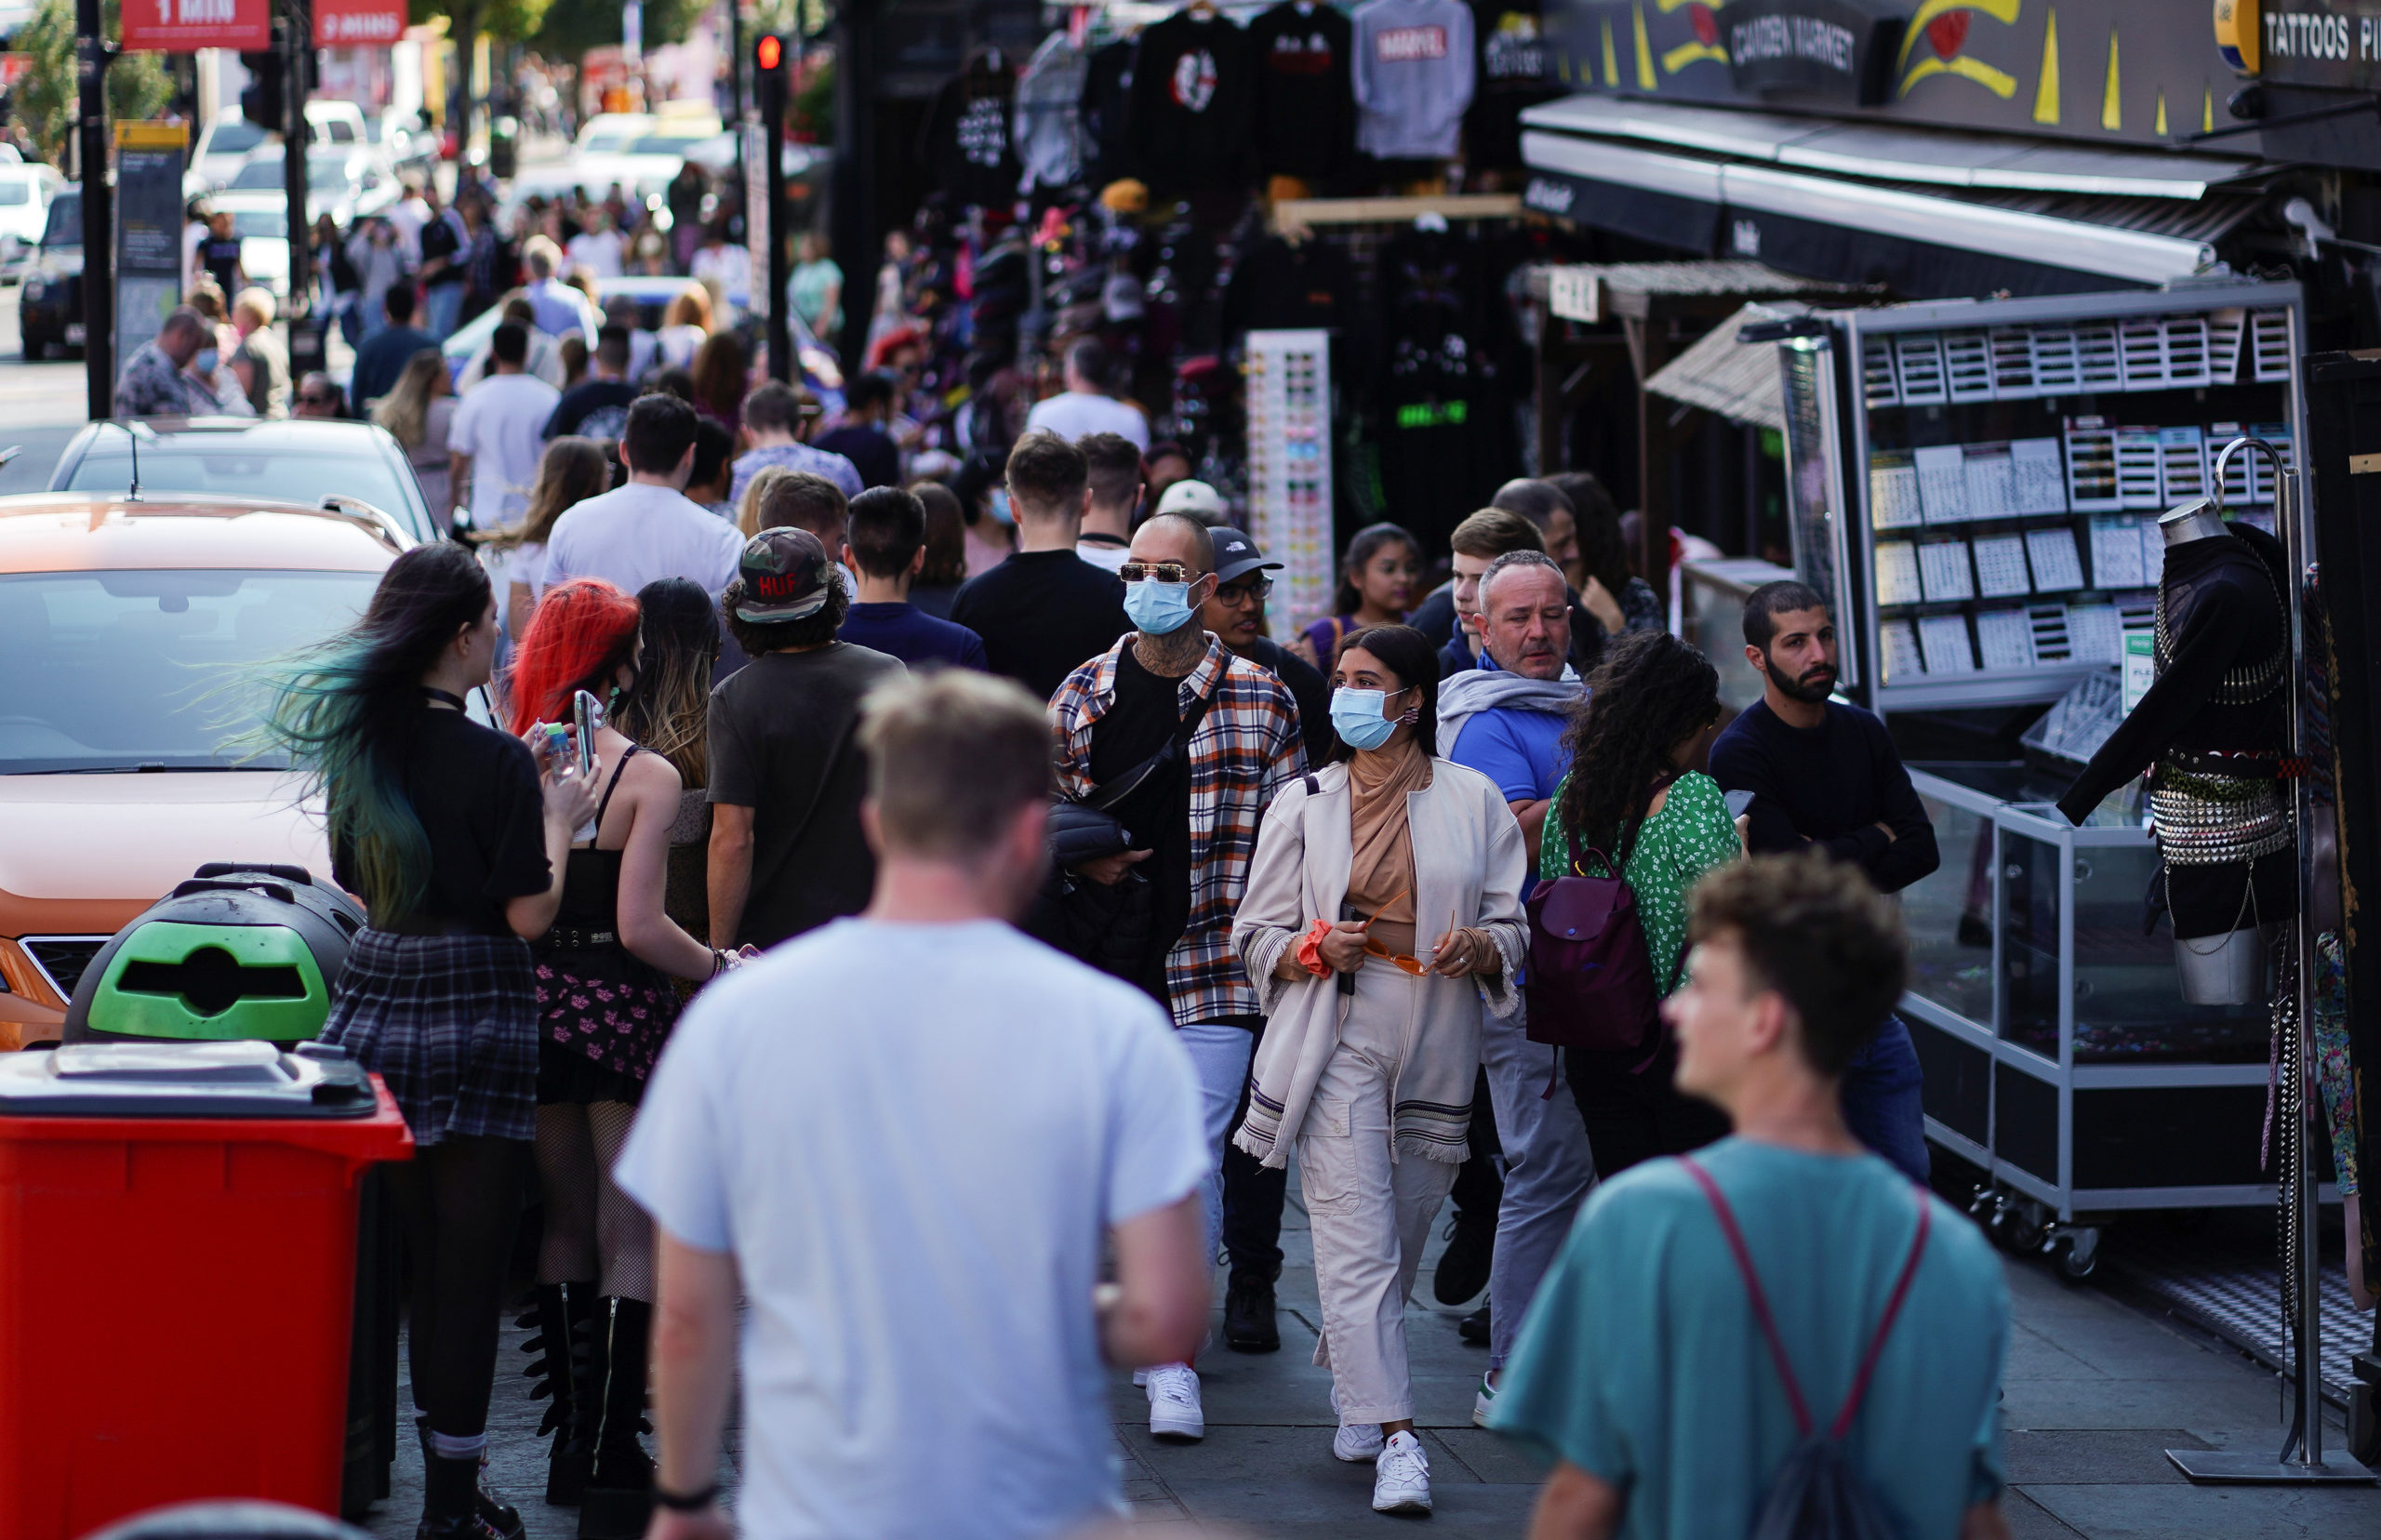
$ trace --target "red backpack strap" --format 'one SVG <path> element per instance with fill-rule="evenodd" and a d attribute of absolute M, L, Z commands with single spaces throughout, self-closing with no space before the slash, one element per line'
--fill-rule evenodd
<path fill-rule="evenodd" d="M 1915 1237 L 1909 1255 L 1844 1402 L 1830 1430 L 1830 1438 L 1841 1441 L 1848 1432 L 1866 1394 L 1887 1337 L 1909 1293 L 1928 1240 L 1931 1227 L 1931 1206 L 1925 1188 L 1916 1188 L 1919 1209 Z"/>
<path fill-rule="evenodd" d="M 1682 1156 L 1680 1162 L 1701 1188 L 1719 1223 L 1743 1281 L 1753 1311 L 1782 1383 L 1801 1437 L 1807 1439 L 1813 1433 L 1814 1424 L 1786 1351 L 1736 1220 L 1714 1179 L 1693 1157 Z M 1866 1368 L 1861 1378 L 1865 1386 Z"/>

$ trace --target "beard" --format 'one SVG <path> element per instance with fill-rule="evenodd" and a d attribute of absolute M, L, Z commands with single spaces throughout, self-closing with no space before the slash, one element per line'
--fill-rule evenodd
<path fill-rule="evenodd" d="M 1822 704 L 1829 698 L 1838 676 L 1838 670 L 1832 665 L 1820 665 L 1805 671 L 1799 679 L 1789 678 L 1778 668 L 1774 659 L 1764 655 L 1765 672 L 1771 684 L 1788 698 L 1807 704 Z"/>

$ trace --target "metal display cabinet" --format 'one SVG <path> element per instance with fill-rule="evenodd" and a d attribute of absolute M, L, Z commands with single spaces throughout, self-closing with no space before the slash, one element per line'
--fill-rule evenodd
<path fill-rule="evenodd" d="M 1841 680 L 1844 693 L 1882 713 L 2054 701 L 2093 670 L 2121 663 L 2122 633 L 2150 627 L 2161 553 L 2154 520 L 2166 508 L 2211 491 L 2216 449 L 2241 431 L 2294 445 L 2305 437 L 2294 366 L 2305 332 L 2299 285 L 2220 279 L 2148 290 L 2000 300 L 1947 300 L 1813 313 L 1780 343 L 1790 526 L 1798 576 L 1832 600 L 1843 643 Z M 2270 524 L 2274 478 L 2241 455 L 2226 471 L 2228 511 Z"/>
<path fill-rule="evenodd" d="M 2168 927 L 2142 935 L 2143 896 L 2157 858 L 2148 837 L 2116 794 L 2082 827 L 2071 827 L 2047 799 L 2060 789 L 2022 765 L 1937 764 L 1910 767 L 1943 852 L 1941 867 L 1900 895 L 1911 945 L 1911 980 L 1901 1007 L 1923 1069 L 1925 1129 L 1931 1140 L 1989 1173 L 1975 1214 L 2012 1249 L 2050 1251 L 2076 1279 L 2095 1270 L 2101 1222 L 2118 1211 L 2271 1205 L 2278 1195 L 2258 1149 L 2268 1089 L 2268 1008 L 2195 1006 L 2181 1000 Z"/>

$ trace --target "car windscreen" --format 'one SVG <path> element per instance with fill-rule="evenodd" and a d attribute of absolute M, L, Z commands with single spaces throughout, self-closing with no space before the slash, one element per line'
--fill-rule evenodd
<path fill-rule="evenodd" d="M 710 136 L 672 134 L 647 137 L 640 139 L 625 153 L 630 154 L 658 156 L 683 156 Z"/>
<path fill-rule="evenodd" d="M 267 138 L 267 130 L 246 122 L 234 120 L 219 123 L 207 140 L 204 153 L 208 155 L 245 154 L 258 147 Z"/>
<path fill-rule="evenodd" d="M 255 723 L 257 665 L 323 640 L 355 622 L 368 604 L 378 580 L 376 573 L 181 569 L 0 575 L 0 653 L 10 664 L 0 675 L 0 775 L 110 770 L 230 768 L 242 763 L 249 749 L 238 740 Z M 258 767 L 277 768 L 286 762 L 270 755 L 253 762 Z"/>
<path fill-rule="evenodd" d="M 235 190 L 277 190 L 283 186 L 284 164 L 279 158 L 255 160 L 244 165 L 232 179 L 230 187 Z"/>
<path fill-rule="evenodd" d="M 42 241 L 44 246 L 52 248 L 80 246 L 82 241 L 81 194 L 77 192 L 62 193 L 51 203 Z"/>
<path fill-rule="evenodd" d="M 288 228 L 286 209 L 242 209 L 233 211 L 234 232 L 243 238 L 286 238 Z"/>
<path fill-rule="evenodd" d="M 0 207 L 23 206 L 33 201 L 30 181 L 22 179 L 0 179 Z"/>
<path fill-rule="evenodd" d="M 366 501 L 411 527 L 411 498 L 396 478 L 405 472 L 370 451 L 339 456 L 239 449 L 221 445 L 180 445 L 171 439 L 143 443 L 139 453 L 141 493 L 150 497 L 184 493 L 219 494 L 315 507 L 326 495 L 337 494 Z M 123 491 L 129 485 L 133 467 L 120 434 L 110 433 L 75 466 L 62 490 Z"/>

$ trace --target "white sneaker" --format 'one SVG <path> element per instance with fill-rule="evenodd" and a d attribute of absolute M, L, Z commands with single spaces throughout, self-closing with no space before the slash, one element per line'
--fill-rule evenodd
<path fill-rule="evenodd" d="M 1476 1393 L 1471 1416 L 1473 1426 L 1483 1428 L 1489 1427 L 1492 1410 L 1498 1392 L 1496 1387 L 1492 1382 L 1489 1374 L 1484 1373 Z"/>
<path fill-rule="evenodd" d="M 1375 1460 L 1381 1451 L 1383 1440 L 1378 1425 L 1371 1423 L 1349 1424 L 1342 1422 L 1334 1434 L 1333 1453 L 1337 1459 L 1350 1463 L 1367 1463 Z M 1336 1417 L 1341 1413 L 1339 1400 L 1335 1384 L 1330 1392 L 1330 1403 Z"/>
<path fill-rule="evenodd" d="M 1160 1440 L 1195 1441 L 1204 1438 L 1204 1427 L 1199 1378 L 1195 1371 L 1183 1364 L 1170 1364 L 1149 1369 L 1145 1375 L 1151 1434 Z"/>
<path fill-rule="evenodd" d="M 1378 1513 L 1428 1514 L 1432 1510 L 1427 1454 L 1416 1436 L 1411 1431 L 1401 1431 L 1388 1439 L 1376 1463 L 1376 1482 L 1372 1507 Z"/>

